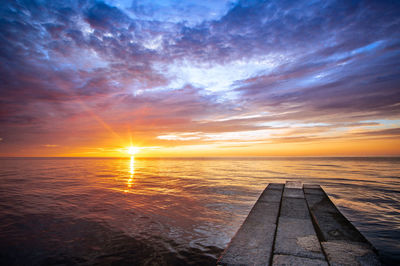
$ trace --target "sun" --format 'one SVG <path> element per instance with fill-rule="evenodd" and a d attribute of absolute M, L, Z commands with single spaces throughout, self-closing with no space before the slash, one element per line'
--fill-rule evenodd
<path fill-rule="evenodd" d="M 128 154 L 133 155 L 137 154 L 140 150 L 140 148 L 132 146 L 128 147 L 127 148 L 127 152 Z"/>

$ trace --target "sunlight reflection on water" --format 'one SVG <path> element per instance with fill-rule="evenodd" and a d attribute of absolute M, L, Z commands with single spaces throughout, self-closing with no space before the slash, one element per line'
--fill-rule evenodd
<path fill-rule="evenodd" d="M 0 262 L 13 262 L 20 264 L 30 260 L 38 264 L 48 261 L 50 265 L 61 258 L 64 263 L 92 264 L 101 261 L 123 263 L 213 264 L 243 221 L 259 195 L 270 182 L 284 182 L 288 180 L 299 180 L 322 185 L 336 205 L 380 251 L 387 260 L 399 260 L 400 220 L 398 213 L 400 209 L 400 160 L 395 158 L 238 158 L 200 159 L 143 159 L 131 157 L 124 159 L 0 159 Z"/>
<path fill-rule="evenodd" d="M 130 175 L 128 180 L 127 183 L 127 188 L 126 192 L 127 192 L 132 188 L 134 176 L 135 170 L 134 166 L 135 164 L 135 158 L 132 156 L 131 155 L 129 166 L 130 172 L 129 170 Z"/>

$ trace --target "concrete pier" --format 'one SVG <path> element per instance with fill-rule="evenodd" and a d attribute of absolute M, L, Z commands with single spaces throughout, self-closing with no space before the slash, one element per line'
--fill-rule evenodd
<path fill-rule="evenodd" d="M 304 185 L 300 182 L 288 182 L 285 184 L 269 184 L 263 192 L 253 207 L 248 216 L 219 259 L 217 265 L 358 265 L 381 265 L 375 249 L 364 237 L 339 211 L 319 185 Z"/>

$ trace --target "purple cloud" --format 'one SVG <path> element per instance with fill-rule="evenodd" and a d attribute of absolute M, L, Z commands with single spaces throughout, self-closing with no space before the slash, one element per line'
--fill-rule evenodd
<path fill-rule="evenodd" d="M 146 125 L 151 125 L 152 137 L 170 132 L 219 132 L 254 131 L 270 128 L 259 125 L 267 122 L 320 123 L 333 124 L 354 123 L 362 125 L 364 121 L 384 119 L 398 120 L 400 99 L 400 42 L 398 38 L 400 32 L 399 4 L 390 1 L 254 1 L 226 2 L 222 4 L 190 4 L 175 6 L 169 2 L 126 5 L 117 1 L 100 2 L 87 0 L 58 3 L 51 1 L 6 1 L 0 8 L 0 128 L 1 145 L 12 139 L 35 141 L 35 134 L 57 135 L 59 128 L 68 127 L 78 120 L 89 121 L 94 113 L 118 132 L 128 125 L 138 131 L 146 131 Z M 211 12 L 214 5 L 216 12 L 201 16 L 203 11 Z M 193 20 L 188 19 L 187 12 L 193 12 Z M 61 118 L 66 123 L 54 127 Z M 166 13 L 159 12 L 164 8 Z"/>

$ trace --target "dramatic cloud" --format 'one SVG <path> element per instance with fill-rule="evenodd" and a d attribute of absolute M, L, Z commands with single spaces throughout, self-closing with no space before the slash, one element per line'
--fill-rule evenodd
<path fill-rule="evenodd" d="M 273 145 L 312 142 L 324 149 L 323 141 L 344 140 L 370 141 L 393 139 L 399 143 L 400 114 L 400 4 L 395 1 L 150 1 L 125 1 L 121 0 L 97 1 L 4 1 L 0 7 L 0 155 L 18 155 L 31 154 L 58 155 L 97 151 L 116 150 L 132 141 L 137 145 L 151 147 L 173 147 L 181 149 L 203 149 L 204 145 L 221 150 L 235 148 L 235 154 L 241 155 L 240 147 L 256 147 L 257 153 L 246 150 L 245 154 L 261 155 Z M 382 148 L 380 154 L 400 153 Z"/>

